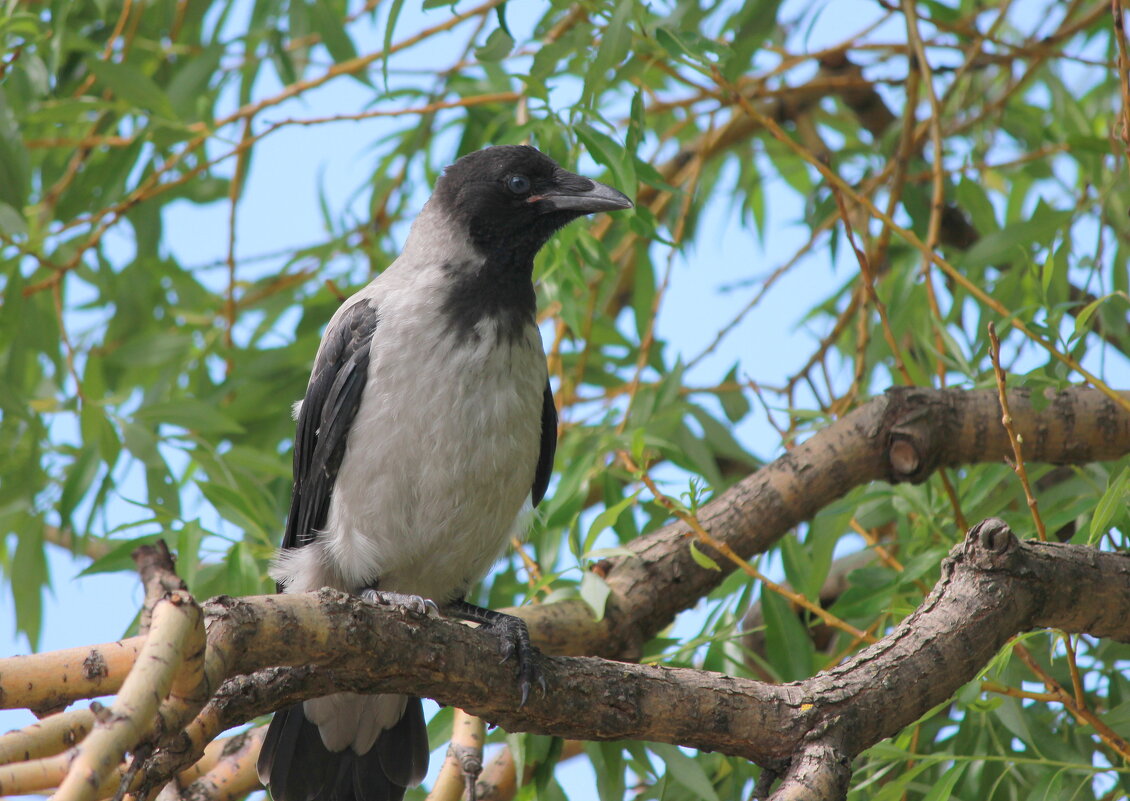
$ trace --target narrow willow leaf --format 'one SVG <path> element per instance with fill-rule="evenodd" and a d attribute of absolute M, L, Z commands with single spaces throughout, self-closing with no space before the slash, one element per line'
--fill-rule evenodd
<path fill-rule="evenodd" d="M 138 409 L 134 415 L 134 419 L 145 422 L 158 422 L 172 424 L 194 432 L 209 433 L 238 433 L 244 431 L 243 427 L 214 407 L 192 398 L 183 398 L 176 400 L 149 404 Z"/>
<path fill-rule="evenodd" d="M 1088 544 L 1094 545 L 1098 543 L 1118 514 L 1125 514 L 1130 497 L 1130 467 L 1122 470 L 1116 479 L 1112 481 L 1095 506 L 1091 520 L 1088 538 Z"/>
<path fill-rule="evenodd" d="M 692 557 L 696 564 L 703 568 L 720 572 L 721 569 L 717 562 L 698 548 L 697 542 L 693 539 L 689 541 L 689 546 Z"/>
<path fill-rule="evenodd" d="M 668 775 L 703 801 L 720 801 L 717 792 L 702 766 L 701 761 L 693 759 L 684 753 L 676 746 L 663 743 L 649 743 L 648 748 L 662 759 L 667 767 Z"/>
<path fill-rule="evenodd" d="M 338 11 L 330 4 L 329 0 L 315 0 L 311 7 L 310 21 L 314 30 L 321 35 L 323 44 L 335 63 L 341 63 L 357 58 L 357 51 L 345 27 Z M 354 74 L 355 78 L 364 82 L 364 74 Z"/>
<path fill-rule="evenodd" d="M 584 540 L 583 552 L 588 553 L 592 548 L 598 536 L 604 531 L 613 525 L 625 511 L 636 503 L 639 492 L 638 491 L 601 511 L 593 521 Z"/>
<path fill-rule="evenodd" d="M 118 98 L 141 108 L 157 116 L 172 120 L 179 119 L 164 91 L 151 79 L 131 64 L 124 64 L 91 58 L 87 60 L 87 65 L 99 82 L 113 91 Z"/>
<path fill-rule="evenodd" d="M 475 49 L 475 57 L 481 61 L 488 62 L 499 61 L 508 56 L 514 45 L 514 40 L 506 30 L 500 27 L 492 31 L 483 45 Z"/>
<path fill-rule="evenodd" d="M 602 577 L 590 570 L 586 570 L 582 576 L 579 591 L 582 599 L 592 610 L 596 621 L 603 621 L 607 600 L 612 590 Z"/>
<path fill-rule="evenodd" d="M 389 89 L 388 80 L 389 73 L 388 68 L 390 55 L 396 24 L 404 4 L 404 0 L 393 0 L 390 6 L 389 12 L 386 19 L 386 24 L 383 42 L 384 57 L 382 59 L 382 78 L 385 91 Z"/>
<path fill-rule="evenodd" d="M 9 105 L 4 89 L 0 86 L 0 200 L 15 210 L 22 209 L 26 202 L 30 186 L 30 161 L 22 140 L 16 118 Z M 13 223 L 10 219 L 5 228 Z"/>

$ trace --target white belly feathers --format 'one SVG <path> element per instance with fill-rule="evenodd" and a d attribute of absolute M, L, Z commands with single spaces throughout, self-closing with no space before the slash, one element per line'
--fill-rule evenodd
<path fill-rule="evenodd" d="M 353 423 L 333 491 L 326 531 L 308 546 L 283 552 L 270 573 L 292 593 L 331 586 L 353 593 L 376 582 L 379 590 L 416 594 L 443 603 L 462 594 L 489 569 L 513 534 L 523 530 L 540 447 L 542 401 L 547 374 L 539 330 L 531 323 L 517 340 L 502 335 L 495 320 L 484 316 L 470 338 L 445 325 L 435 303 L 420 301 L 430 293 L 373 285 L 379 317 L 373 340 L 364 396 Z"/>

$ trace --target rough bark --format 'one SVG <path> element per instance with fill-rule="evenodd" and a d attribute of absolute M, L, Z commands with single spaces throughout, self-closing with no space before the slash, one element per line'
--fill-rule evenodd
<path fill-rule="evenodd" d="M 975 526 L 944 563 L 942 577 L 922 606 L 886 637 L 842 665 L 800 682 L 777 685 L 701 671 L 638 665 L 585 657 L 544 657 L 539 661 L 549 687 L 520 710 L 512 665 L 497 662 L 497 641 L 489 634 L 434 616 L 417 618 L 326 590 L 316 595 L 215 599 L 207 604 L 210 664 L 222 664 L 232 677 L 204 712 L 219 729 L 233 725 L 295 700 L 331 689 L 412 692 L 457 706 L 512 731 L 527 731 L 588 740 L 651 739 L 749 758 L 783 776 L 780 798 L 795 797 L 796 787 L 807 788 L 809 798 L 841 798 L 846 779 L 844 762 L 908 725 L 970 681 L 1013 635 L 1043 626 L 1130 642 L 1130 555 L 1102 552 L 1082 546 L 1019 541 L 1002 521 L 992 519 Z M 166 777 L 196 750 L 185 735 L 171 739 L 147 768 L 151 780 Z"/>
<path fill-rule="evenodd" d="M 162 738 L 160 749 L 141 775 L 153 780 L 169 777 L 193 762 L 224 728 L 293 701 L 335 689 L 408 691 L 460 706 L 510 729 L 589 739 L 652 739 L 745 756 L 783 775 L 783 787 L 840 787 L 835 776 L 813 777 L 796 754 L 854 754 L 910 723 L 970 679 L 1012 634 L 1040 625 L 1130 639 L 1130 558 L 1067 545 L 1016 543 L 1010 535 L 975 539 L 951 556 L 940 583 L 919 611 L 889 636 L 839 668 L 796 684 L 775 686 L 717 675 L 583 659 L 544 659 L 550 694 L 518 710 L 511 665 L 499 665 L 490 636 L 444 620 L 406 618 L 338 594 L 215 600 L 208 604 L 208 657 L 192 686 L 222 687 L 191 724 Z M 705 506 L 697 516 L 709 533 L 745 558 L 768 547 L 786 532 L 852 488 L 874 480 L 923 482 L 938 467 L 999 460 L 1011 453 L 993 391 L 907 389 L 892 390 L 837 421 Z M 641 644 L 724 579 L 726 573 L 697 566 L 687 545 L 687 527 L 676 523 L 629 544 L 634 554 L 606 564 L 611 595 L 605 619 L 597 624 L 581 602 L 523 608 L 532 633 L 547 653 L 588 653 L 633 658 Z M 1130 452 L 1130 415 L 1097 391 L 1080 388 L 1057 393 L 1038 408 L 1024 391 L 1010 393 L 1012 413 L 1029 461 L 1064 464 L 1107 460 Z M 116 668 L 86 669 L 83 660 L 102 651 L 87 649 L 6 660 L 0 666 L 0 701 L 9 706 L 53 706 L 117 690 L 132 658 Z M 166 581 L 161 570 L 152 570 L 153 583 Z M 56 673 L 77 679 L 60 687 Z"/>
<path fill-rule="evenodd" d="M 732 487 L 700 510 L 697 518 L 709 534 L 746 558 L 766 550 L 791 529 L 855 487 L 874 481 L 922 483 L 939 468 L 1002 461 L 1013 453 L 1002 425 L 996 390 L 897 388 L 868 402 Z M 713 553 L 722 571 L 708 570 L 696 564 L 687 543 L 691 531 L 682 523 L 674 523 L 626 545 L 635 555 L 612 560 L 605 575 L 611 591 L 604 620 L 595 623 L 587 607 L 580 601 L 524 608 L 518 611 L 528 622 L 534 638 L 547 653 L 590 654 L 622 658 L 636 658 L 643 644 L 725 579 L 734 565 Z M 1130 415 L 1095 389 L 1073 388 L 1034 403 L 1028 391 L 1010 390 L 1009 400 L 1014 421 L 1023 442 L 1026 462 L 1077 464 L 1114 459 L 1130 452 Z"/>

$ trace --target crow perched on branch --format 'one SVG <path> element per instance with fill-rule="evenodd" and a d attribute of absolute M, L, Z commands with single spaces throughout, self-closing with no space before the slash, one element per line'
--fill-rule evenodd
<path fill-rule="evenodd" d="M 423 612 L 431 601 L 447 613 L 483 624 L 499 633 L 502 655 L 516 657 L 522 700 L 539 678 L 532 662 L 528 632 L 520 619 L 468 604 L 464 594 L 483 576 L 546 493 L 555 450 L 557 418 L 535 315 L 533 257 L 556 230 L 582 215 L 632 207 L 629 199 L 617 190 L 565 170 L 531 146 L 495 146 L 469 154 L 447 168 L 412 227 L 400 258 L 338 309 L 324 332 L 304 400 L 298 405 L 292 504 L 281 549 L 270 573 L 284 593 L 307 592 L 327 586 Z M 429 749 L 420 699 L 401 695 L 337 693 L 277 711 L 257 761 L 259 775 L 277 801 L 397 801 L 426 775 Z"/>

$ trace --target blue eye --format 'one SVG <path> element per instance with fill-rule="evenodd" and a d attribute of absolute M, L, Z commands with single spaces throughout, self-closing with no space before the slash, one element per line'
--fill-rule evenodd
<path fill-rule="evenodd" d="M 509 191 L 517 195 L 527 194 L 531 188 L 531 182 L 526 176 L 519 174 L 510 175 L 506 180 L 506 185 Z"/>

